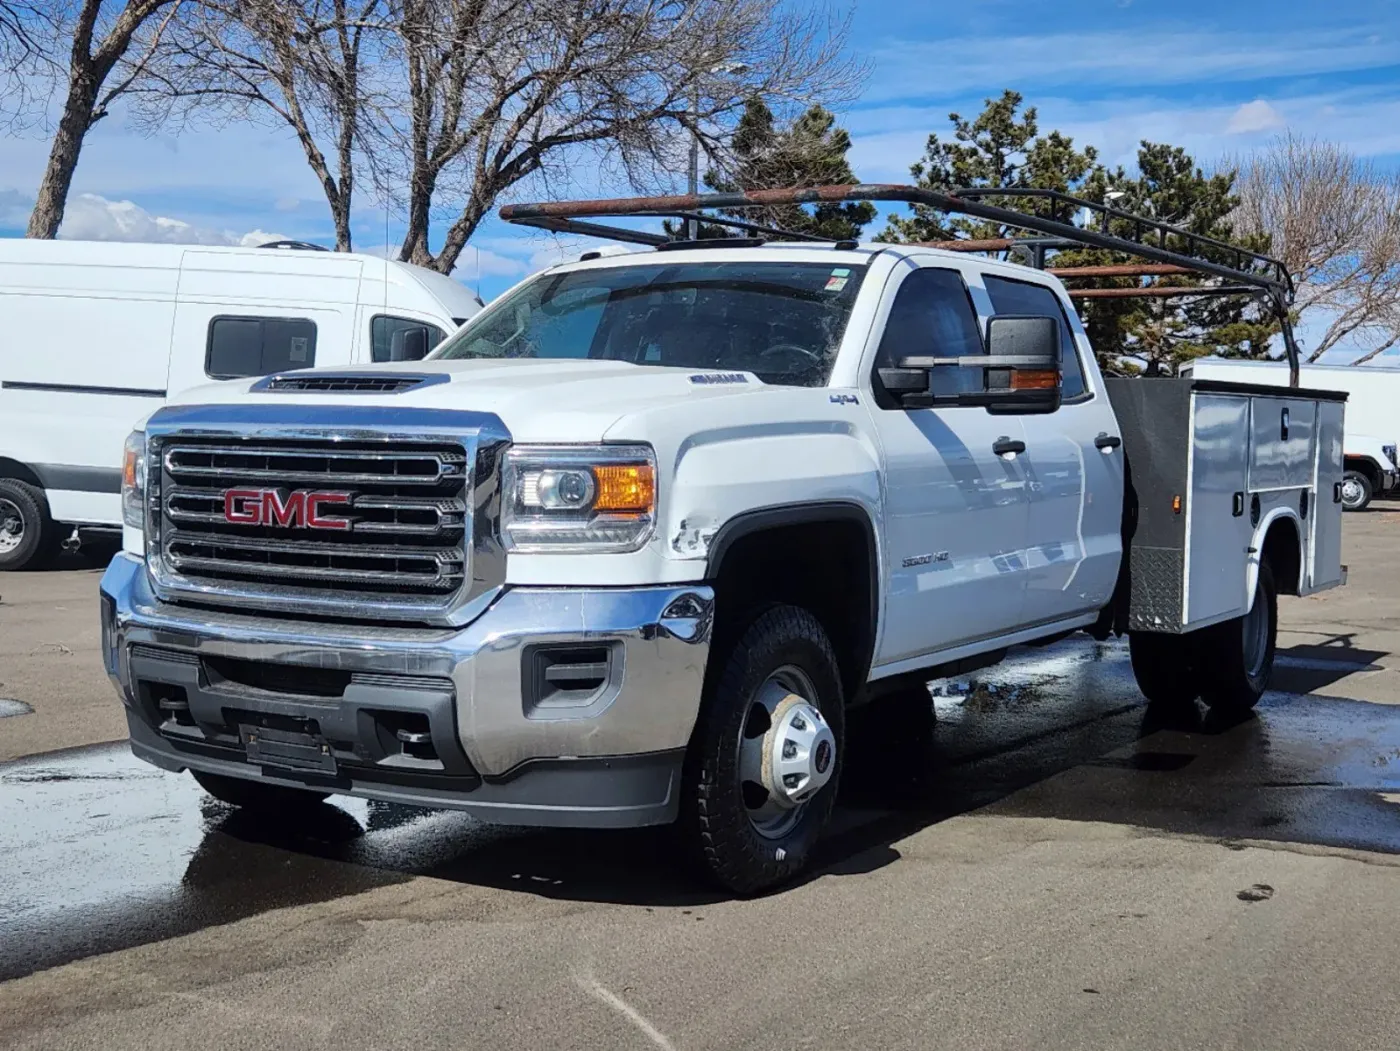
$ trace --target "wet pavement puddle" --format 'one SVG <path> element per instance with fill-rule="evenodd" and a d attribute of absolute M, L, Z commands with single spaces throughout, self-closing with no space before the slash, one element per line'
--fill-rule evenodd
<path fill-rule="evenodd" d="M 884 734 L 869 709 L 851 719 L 851 750 L 834 828 L 820 848 L 819 871 L 861 871 L 899 857 L 890 844 L 946 818 L 982 807 L 985 814 L 1109 822 L 1235 842 L 1269 840 L 1400 853 L 1400 708 L 1298 693 L 1269 693 L 1254 716 L 1228 726 L 1201 714 L 1166 718 L 1148 709 L 1135 688 L 1123 645 L 1080 640 L 1015 653 L 1009 662 L 973 676 L 933 683 L 929 724 L 924 733 Z M 276 908 L 337 898 L 424 875 L 548 896 L 675 907 L 713 899 L 667 860 L 665 830 L 610 832 L 514 829 L 484 825 L 465 815 L 338 797 L 294 824 L 269 824 L 210 800 L 187 775 L 166 774 L 135 759 L 122 743 L 51 754 L 0 766 L 0 980 L 86 956 L 157 941 Z M 1370 669 L 1377 654 L 1302 654 L 1279 669 L 1284 685 L 1301 675 L 1329 682 Z"/>

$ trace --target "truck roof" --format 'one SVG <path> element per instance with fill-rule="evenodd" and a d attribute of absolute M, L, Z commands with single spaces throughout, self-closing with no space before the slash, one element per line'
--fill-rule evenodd
<path fill-rule="evenodd" d="M 1003 272 L 1018 279 L 1050 284 L 1060 284 L 1055 276 L 1023 263 L 980 256 L 969 259 L 968 254 L 924 245 L 875 242 L 852 243 L 848 242 L 768 241 L 761 244 L 727 244 L 717 241 L 712 244 L 678 245 L 663 252 L 640 249 L 596 254 L 585 252 L 579 259 L 562 261 L 549 269 L 633 265 L 668 265 L 679 261 L 720 263 L 759 259 L 776 261 L 829 262 L 835 265 L 865 265 L 879 255 L 924 260 L 934 257 L 962 267 L 972 262 L 980 270 Z"/>

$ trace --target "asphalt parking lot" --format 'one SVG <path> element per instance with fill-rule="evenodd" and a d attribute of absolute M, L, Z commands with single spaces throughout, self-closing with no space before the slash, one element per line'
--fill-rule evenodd
<path fill-rule="evenodd" d="M 1400 532 L 1400 507 L 1345 518 L 1349 588 L 1281 605 L 1280 669 L 1256 716 L 1232 725 L 1199 718 L 1162 723 L 1135 690 L 1124 645 L 1079 639 L 1028 651 L 971 679 L 935 683 L 933 743 L 890 755 L 857 738 L 834 830 L 810 879 L 777 895 L 741 902 L 709 894 L 671 866 L 664 832 L 594 833 L 486 828 L 461 815 L 334 798 L 306 823 L 264 826 L 202 796 L 191 780 L 136 763 L 120 742 L 124 722 L 97 658 L 96 567 L 73 562 L 59 572 L 0 575 L 0 699 L 0 786 L 0 1047 L 31 1048 L 714 1048 L 1394 1048 L 1400 1013 L 1392 972 L 1400 883 L 1400 575 L 1388 551 Z"/>

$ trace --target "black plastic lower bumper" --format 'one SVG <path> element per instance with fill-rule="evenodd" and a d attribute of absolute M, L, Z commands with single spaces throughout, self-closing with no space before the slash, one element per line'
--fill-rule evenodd
<path fill-rule="evenodd" d="M 239 748 L 221 748 L 172 740 L 148 725 L 135 711 L 127 710 L 131 744 L 135 756 L 169 771 L 196 770 L 289 787 L 348 794 L 414 806 L 462 810 L 493 823 L 564 827 L 621 828 L 670 823 L 676 818 L 683 751 L 613 757 L 531 760 L 498 778 L 478 779 L 472 788 L 402 771 L 386 772 L 342 765 L 333 776 L 312 771 L 253 764 Z"/>

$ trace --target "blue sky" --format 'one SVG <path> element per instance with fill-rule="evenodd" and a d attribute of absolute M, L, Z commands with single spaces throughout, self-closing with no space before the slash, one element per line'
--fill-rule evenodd
<path fill-rule="evenodd" d="M 1012 86 L 1040 109 L 1042 129 L 1057 128 L 1099 148 L 1105 161 L 1130 164 L 1140 137 L 1180 144 L 1206 164 L 1253 149 L 1285 129 L 1339 141 L 1359 154 L 1400 166 L 1400 0 L 1171 0 L 856 0 L 849 50 L 869 61 L 872 72 L 861 98 L 838 109 L 854 140 L 852 159 L 858 175 L 867 181 L 904 181 L 930 130 L 946 130 L 949 111 L 975 115 L 984 98 Z M 225 243 L 255 232 L 326 242 L 332 234 L 326 207 L 294 141 L 278 129 L 250 126 L 177 136 L 144 137 L 125 127 L 118 114 L 91 134 L 78 170 L 64 235 L 94 238 L 183 240 Z M 539 264 L 578 247 L 492 222 L 482 228 L 455 275 L 491 297 Z M 48 146 L 40 137 L 0 139 L 0 234 L 21 233 Z M 382 252 L 386 216 L 366 197 L 354 220 L 357 248 Z M 389 216 L 391 243 L 402 226 Z"/>

